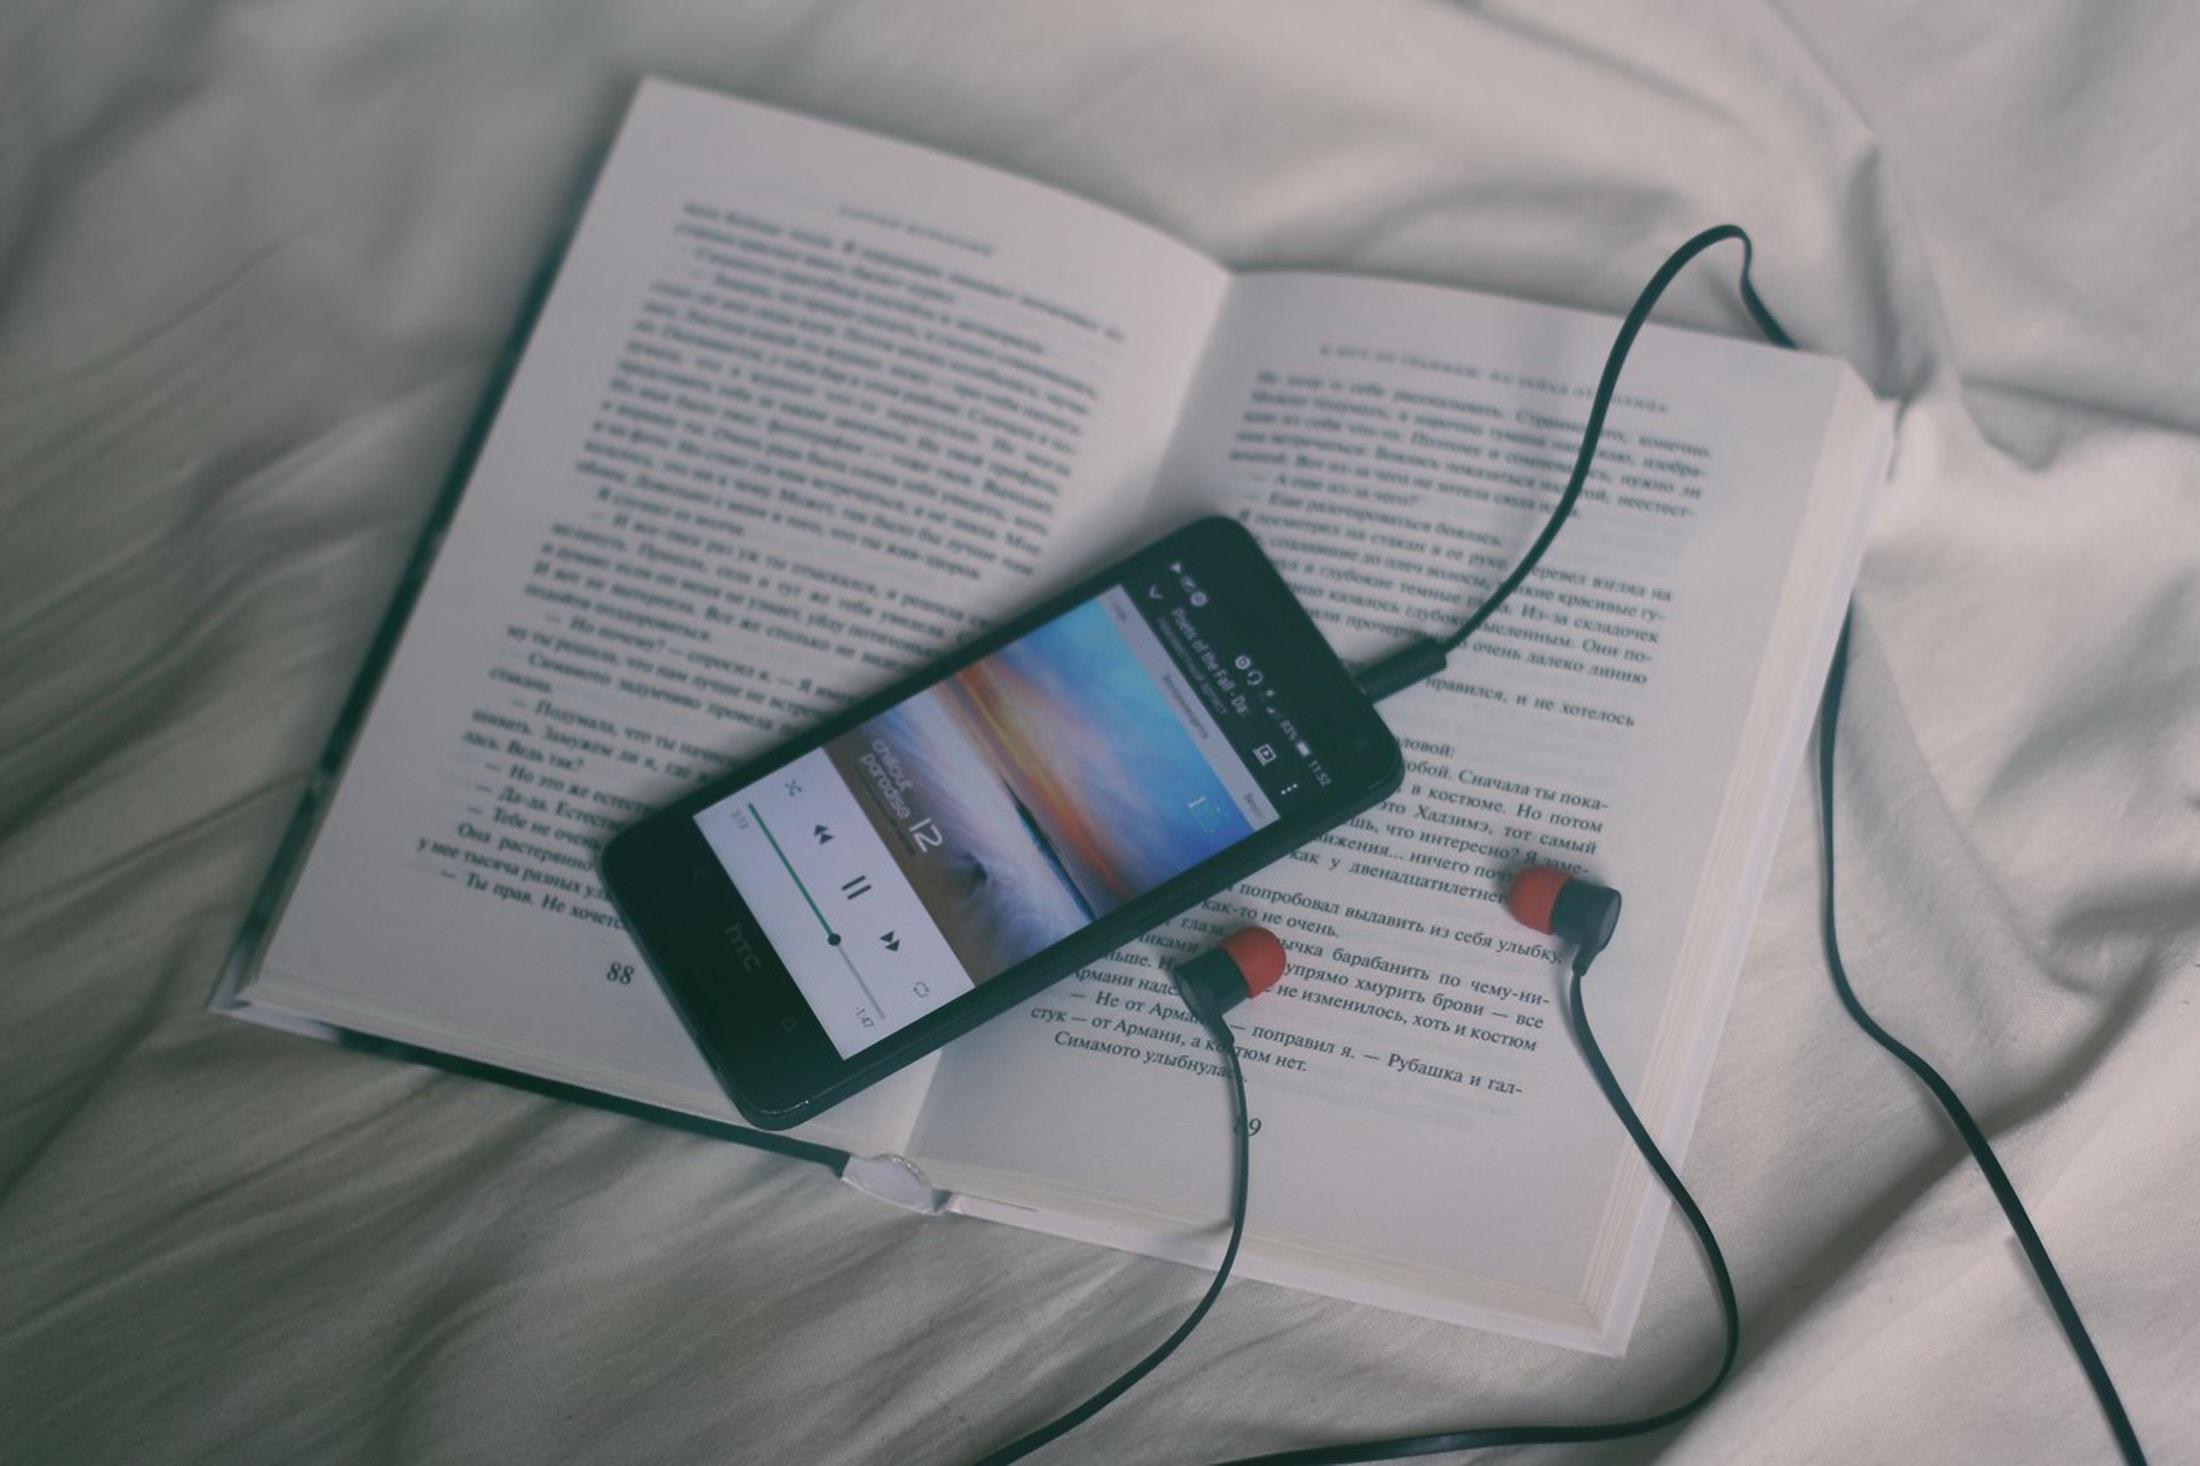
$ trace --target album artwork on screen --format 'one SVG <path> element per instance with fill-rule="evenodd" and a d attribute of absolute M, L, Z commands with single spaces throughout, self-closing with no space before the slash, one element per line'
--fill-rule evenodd
<path fill-rule="evenodd" d="M 637 89 L 471 468 L 436 519 L 371 673 L 374 696 L 338 733 L 214 1000 L 224 1012 L 322 1037 L 361 1036 L 725 1121 L 737 1118 L 603 896 L 594 859 L 611 834 L 1164 531 L 1214 512 L 1243 522 L 1348 664 L 1453 625 L 1517 560 L 1564 484 L 1615 322 L 1606 316 L 1436 286 L 1308 271 L 1236 273 L 1144 223 L 1011 173 L 833 123 L 654 80 Z M 1611 1353 L 1625 1347 L 1666 1210 L 1565 1033 L 1559 955 L 1503 916 L 1499 883 L 1527 859 L 1625 875 L 1630 916 L 1602 966 L 1629 976 L 1598 994 L 1598 1036 L 1660 1145 L 1685 1150 L 1886 462 L 1890 416 L 1842 363 L 1712 333 L 1650 326 L 1636 345 L 1578 514 L 1537 572 L 1441 677 L 1383 704 L 1410 762 L 1399 796 L 795 1132 L 924 1177 L 902 1200 L 1164 1256 L 1213 1262 L 1227 1215 L 1226 1105 L 1204 1035 L 1176 999 L 1165 968 L 1238 924 L 1264 923 L 1290 943 L 1293 966 L 1275 990 L 1232 1014 L 1261 1138 L 1242 1273 L 1346 1298 Z M 740 884 L 775 890 L 772 941 L 823 953 L 805 993 L 848 1054 L 1257 825 L 1272 770 L 1210 743 L 1166 687 L 1167 638 L 1120 593 L 1089 602 L 707 811 L 701 827 Z M 871 949 L 911 958 L 884 992 Z"/>
<path fill-rule="evenodd" d="M 1243 839 L 1278 814 L 1244 759 L 1183 685 L 1185 674 L 1128 590 L 1118 585 L 704 809 L 695 820 L 840 1053 L 847 1058 Z"/>

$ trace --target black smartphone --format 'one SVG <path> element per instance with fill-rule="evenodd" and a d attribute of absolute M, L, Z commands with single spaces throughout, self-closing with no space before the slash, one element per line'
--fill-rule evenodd
<path fill-rule="evenodd" d="M 752 1124 L 780 1129 L 817 1114 L 1388 796 L 1402 781 L 1398 743 L 1251 536 L 1233 520 L 1209 517 L 1186 526 L 620 833 L 601 857 L 609 893 L 731 1098 Z"/>

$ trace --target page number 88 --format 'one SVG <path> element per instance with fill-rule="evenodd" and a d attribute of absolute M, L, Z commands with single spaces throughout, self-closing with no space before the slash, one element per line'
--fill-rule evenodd
<path fill-rule="evenodd" d="M 604 981 L 618 985 L 628 985 L 632 983 L 635 973 L 635 964 L 614 962 L 609 964 L 604 974 Z"/>

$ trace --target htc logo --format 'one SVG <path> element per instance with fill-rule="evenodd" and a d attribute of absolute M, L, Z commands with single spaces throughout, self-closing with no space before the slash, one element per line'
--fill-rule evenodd
<path fill-rule="evenodd" d="M 744 971 L 754 972 L 762 970 L 763 965 L 754 947 L 754 939 L 748 929 L 737 923 L 722 927 L 722 934 Z"/>

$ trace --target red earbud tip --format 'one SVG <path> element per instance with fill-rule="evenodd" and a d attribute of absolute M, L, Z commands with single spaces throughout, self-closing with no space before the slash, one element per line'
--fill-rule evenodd
<path fill-rule="evenodd" d="M 1274 985 L 1284 973 L 1287 965 L 1287 952 L 1280 940 L 1264 928 L 1248 927 L 1231 935 L 1221 944 L 1244 980 L 1248 996 L 1258 996 Z"/>
<path fill-rule="evenodd" d="M 1513 878 L 1505 896 L 1505 906 L 1517 921 L 1539 932 L 1552 934 L 1552 911 L 1560 892 L 1572 878 L 1565 872 L 1546 866 L 1530 866 L 1517 873 Z"/>

